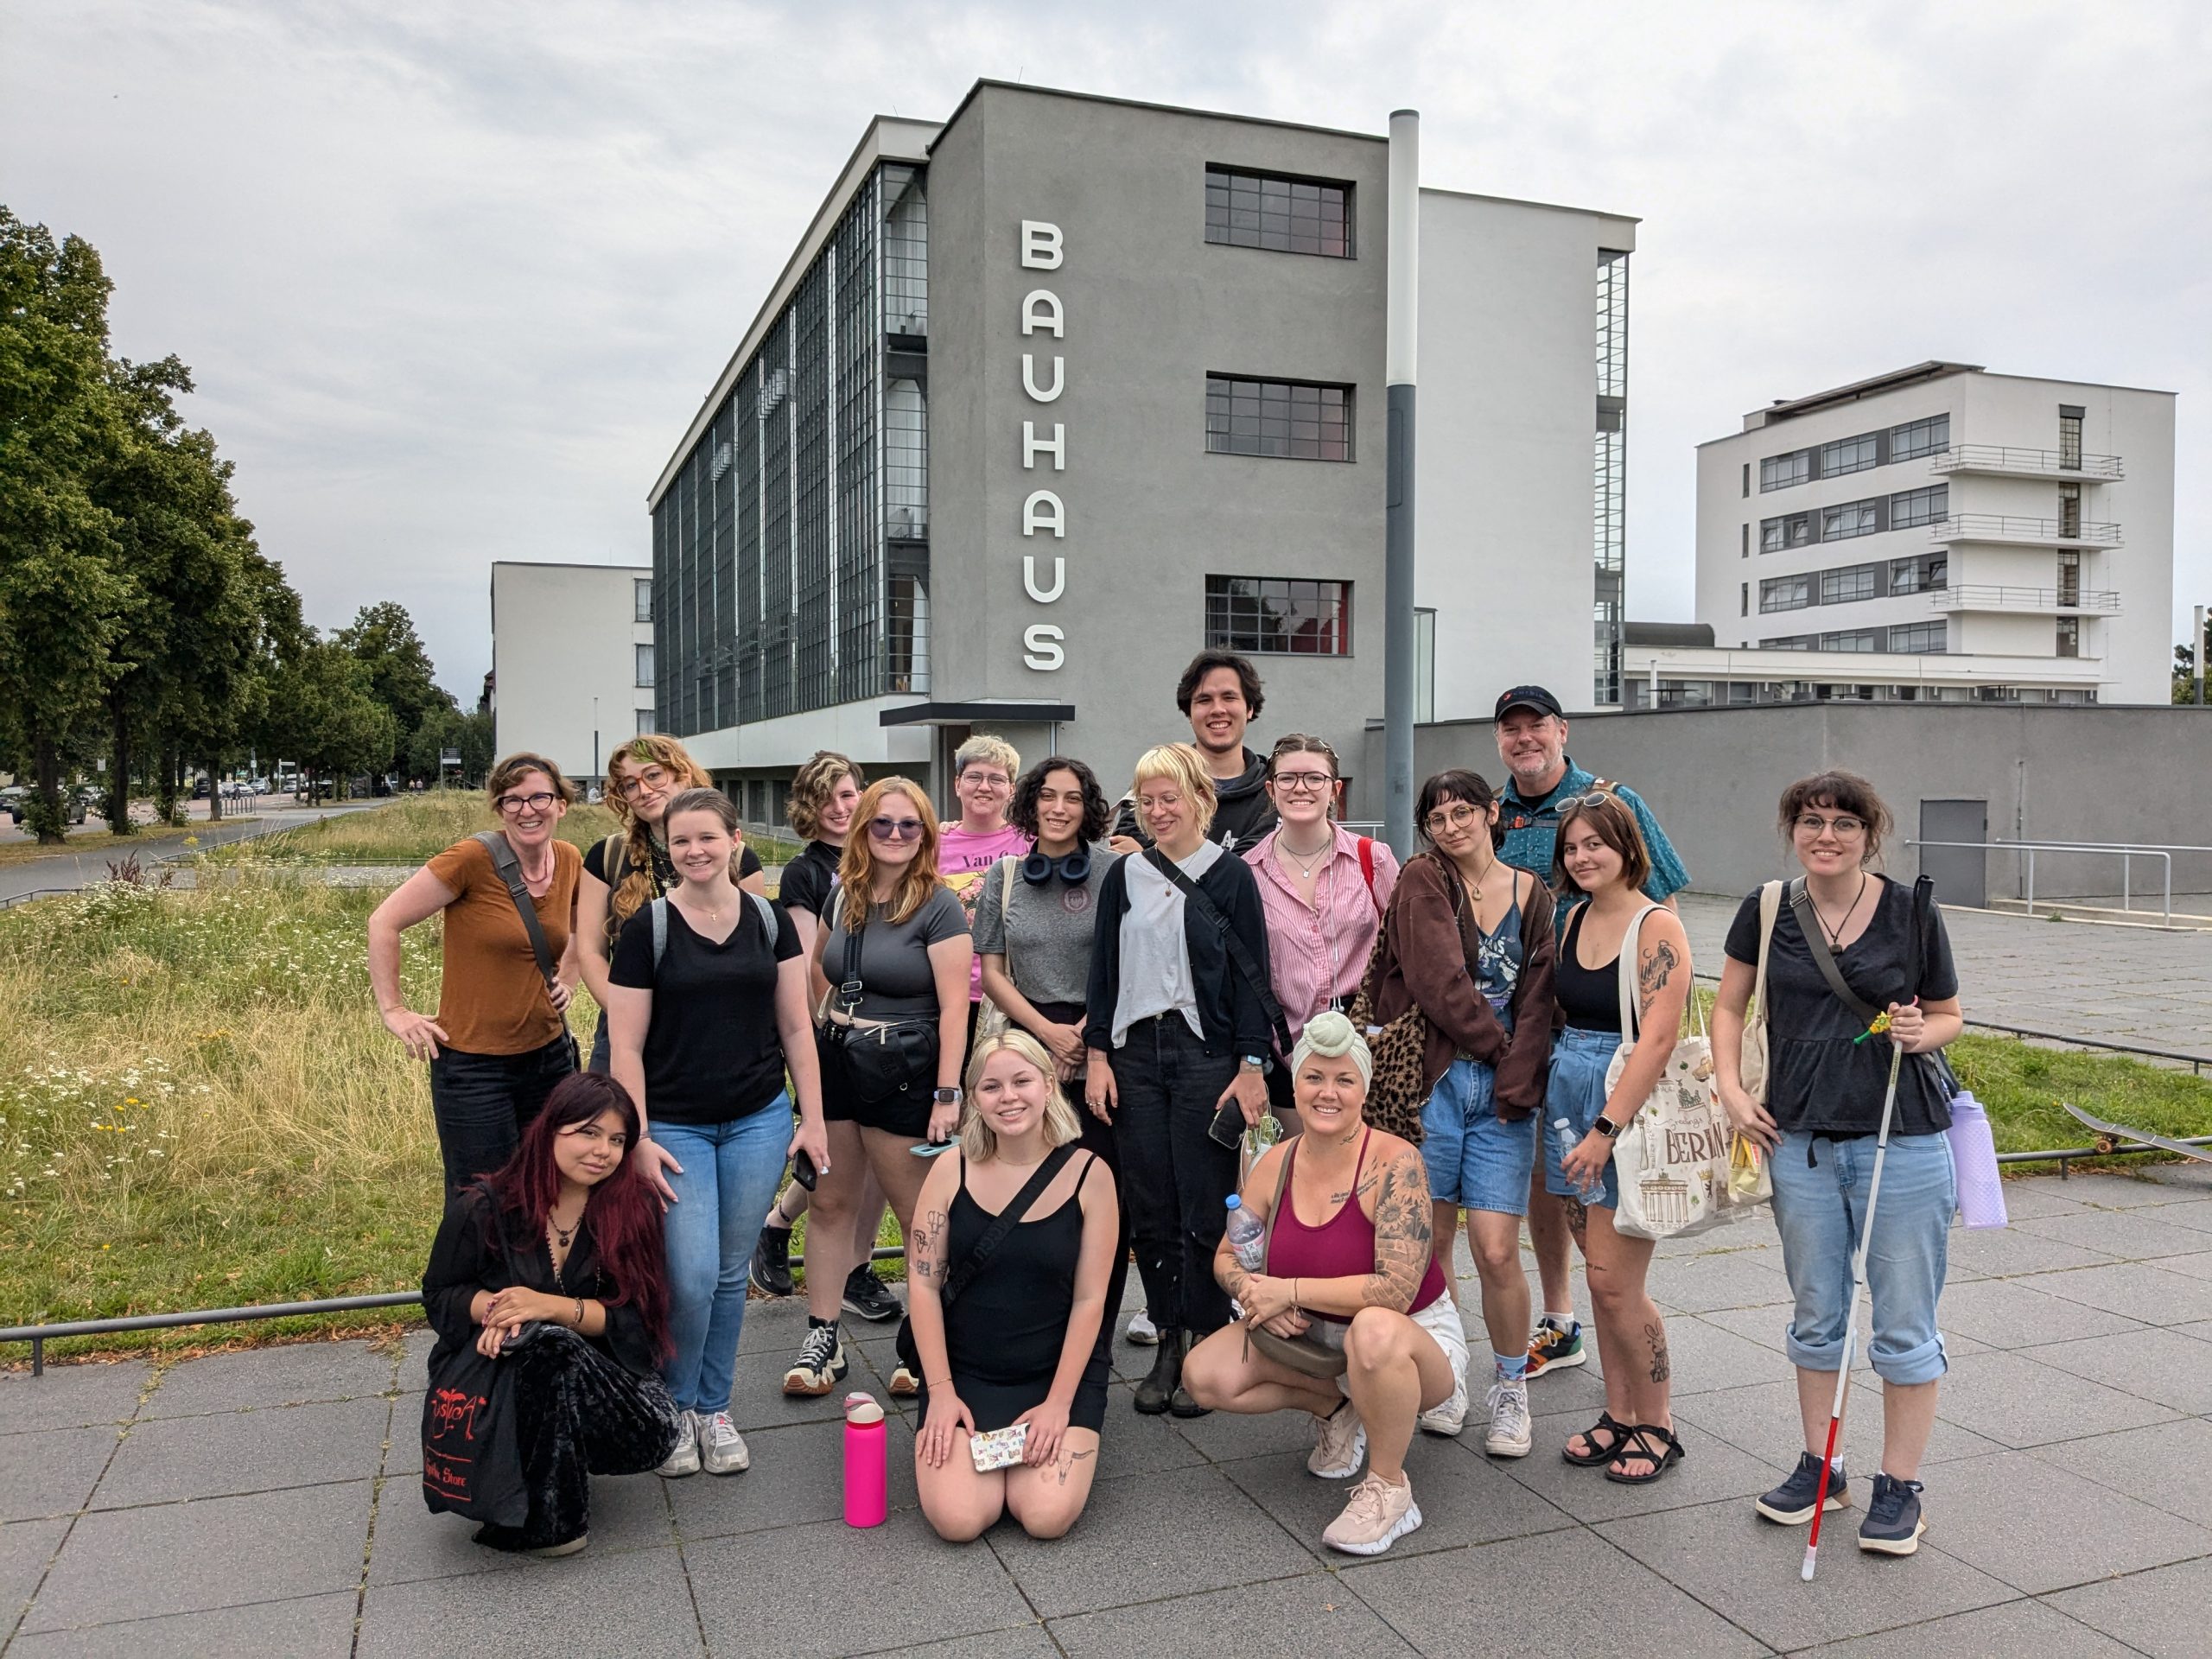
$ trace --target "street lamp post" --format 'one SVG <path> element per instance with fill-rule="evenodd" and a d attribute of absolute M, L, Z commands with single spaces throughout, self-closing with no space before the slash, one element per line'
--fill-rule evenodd
<path fill-rule="evenodd" d="M 599 724 L 599 696 L 592 698 L 594 715 L 594 746 L 592 775 L 594 785 L 599 783 L 601 736 Z"/>

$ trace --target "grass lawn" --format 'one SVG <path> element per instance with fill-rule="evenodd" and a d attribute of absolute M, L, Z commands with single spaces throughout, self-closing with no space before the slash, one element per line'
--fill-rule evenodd
<path fill-rule="evenodd" d="M 0 1325 L 415 1288 L 440 1211 L 441 1180 L 424 1067 L 410 1063 L 375 1017 L 363 970 L 364 925 L 380 893 L 308 882 L 276 861 L 241 861 L 226 881 L 189 891 L 107 886 L 0 913 Z M 2055 1104 L 2063 1095 L 2112 1120 L 2184 1135 L 2212 1133 L 2212 1082 L 2113 1057 L 2053 1052 L 2000 1038 L 1969 1037 L 1954 1051 L 1960 1073 L 1993 1114 L 1999 1148 L 2082 1146 L 2087 1135 Z M 242 1345 L 305 1332 L 391 1325 L 372 1313 L 346 1321 L 292 1320 L 56 1344 L 52 1352 Z M 407 935 L 403 973 L 414 1007 L 435 1007 L 440 936 L 434 922 Z M 597 1013 L 580 994 L 571 1019 L 588 1035 Z M 0 1363 L 22 1363 L 26 1349 L 0 1349 Z"/>

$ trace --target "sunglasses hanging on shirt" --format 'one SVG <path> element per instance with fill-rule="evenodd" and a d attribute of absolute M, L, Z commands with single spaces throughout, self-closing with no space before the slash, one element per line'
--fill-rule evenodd
<path fill-rule="evenodd" d="M 1079 849 L 1057 860 L 1039 852 L 1032 852 L 1022 861 L 1021 873 L 1026 882 L 1033 886 L 1044 886 L 1056 874 L 1070 887 L 1081 886 L 1086 881 L 1091 868 L 1090 855 L 1087 849 Z"/>

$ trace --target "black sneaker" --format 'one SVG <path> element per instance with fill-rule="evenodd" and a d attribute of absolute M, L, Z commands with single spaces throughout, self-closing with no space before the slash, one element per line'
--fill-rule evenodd
<path fill-rule="evenodd" d="M 835 1322 L 816 1322 L 810 1317 L 808 1330 L 796 1360 L 783 1378 L 782 1389 L 786 1395 L 817 1396 L 826 1395 L 846 1376 L 849 1368 L 842 1347 L 839 1327 Z"/>
<path fill-rule="evenodd" d="M 849 1276 L 842 1291 L 842 1306 L 849 1313 L 872 1322 L 884 1322 L 899 1318 L 905 1313 L 901 1304 L 877 1276 L 868 1264 L 861 1263 Z"/>
<path fill-rule="evenodd" d="M 1777 1523 L 1791 1526 L 1806 1525 L 1812 1520 L 1819 1497 L 1822 1461 L 1818 1455 L 1804 1452 L 1789 1479 L 1756 1499 L 1755 1508 L 1759 1515 Z M 1825 1510 L 1831 1511 L 1848 1507 L 1850 1501 L 1845 1469 L 1840 1458 L 1828 1485 Z"/>
<path fill-rule="evenodd" d="M 791 1296 L 796 1289 L 789 1260 L 791 1229 L 764 1226 L 759 1236 L 747 1273 L 750 1285 L 766 1297 L 777 1298 Z"/>
<path fill-rule="evenodd" d="M 1916 1553 L 1920 1537 L 1926 1529 L 1920 1498 L 1923 1487 L 1919 1481 L 1897 1481 L 1885 1473 L 1878 1473 L 1874 1479 L 1868 1513 L 1858 1533 L 1859 1548 L 1864 1551 L 1904 1556 Z"/>

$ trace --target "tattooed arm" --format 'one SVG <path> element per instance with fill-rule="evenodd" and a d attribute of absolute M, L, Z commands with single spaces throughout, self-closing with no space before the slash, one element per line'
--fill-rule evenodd
<path fill-rule="evenodd" d="M 1602 1110 L 1605 1117 L 1615 1126 L 1624 1126 L 1637 1115 L 1660 1080 L 1674 1051 L 1693 981 L 1688 944 L 1681 923 L 1672 912 L 1661 908 L 1644 917 L 1638 941 L 1637 988 L 1638 1029 L 1635 1044 Z M 1592 1128 L 1562 1160 L 1562 1172 L 1570 1185 L 1583 1186 L 1599 1182 L 1613 1155 L 1614 1141 Z"/>
<path fill-rule="evenodd" d="M 1325 1280 L 1297 1280 L 1298 1306 L 1319 1312 L 1350 1317 L 1365 1307 L 1380 1306 L 1403 1313 L 1410 1308 L 1431 1256 L 1433 1207 L 1420 1151 L 1402 1142 L 1361 1183 L 1357 1199 L 1375 1225 L 1376 1263 L 1371 1273 Z"/>
<path fill-rule="evenodd" d="M 957 1151 L 934 1161 L 914 1205 L 914 1224 L 906 1242 L 909 1319 L 928 1397 L 928 1414 L 917 1441 L 917 1454 L 938 1468 L 952 1452 L 955 1429 L 974 1430 L 973 1418 L 953 1387 L 941 1294 L 947 1266 L 949 1211 L 961 1179 L 964 1153 Z"/>

